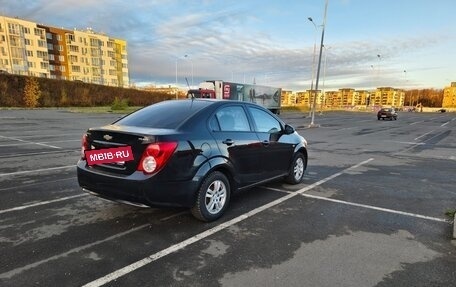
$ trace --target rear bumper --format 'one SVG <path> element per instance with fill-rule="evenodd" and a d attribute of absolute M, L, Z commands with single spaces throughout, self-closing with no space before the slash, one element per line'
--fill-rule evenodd
<path fill-rule="evenodd" d="M 140 206 L 163 207 L 163 206 L 176 207 L 192 207 L 194 204 L 197 190 L 199 186 L 199 182 L 194 180 L 182 181 L 160 181 L 154 176 L 149 176 L 137 171 L 130 175 L 119 175 L 100 171 L 86 165 L 86 161 L 79 161 L 77 165 L 77 172 L 78 182 L 84 191 L 103 198 L 119 202 Z"/>

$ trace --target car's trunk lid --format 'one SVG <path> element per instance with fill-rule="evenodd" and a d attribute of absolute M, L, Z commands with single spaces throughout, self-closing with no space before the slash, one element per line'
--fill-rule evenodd
<path fill-rule="evenodd" d="M 133 156 L 133 160 L 129 161 L 98 164 L 92 165 L 93 168 L 102 170 L 118 174 L 123 174 L 128 175 L 136 171 L 140 160 L 144 151 L 148 144 L 153 143 L 158 141 L 158 138 L 171 134 L 173 130 L 163 129 L 155 129 L 127 126 L 113 125 L 109 125 L 98 128 L 92 128 L 87 131 L 87 143 L 90 150 L 95 150 L 116 148 L 129 146 L 131 148 Z"/>

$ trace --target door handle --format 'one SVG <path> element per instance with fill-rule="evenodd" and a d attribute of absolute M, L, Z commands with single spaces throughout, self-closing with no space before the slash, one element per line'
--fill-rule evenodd
<path fill-rule="evenodd" d="M 265 141 L 262 141 L 262 144 L 265 146 L 267 146 L 271 143 L 267 140 L 263 140 Z"/>
<path fill-rule="evenodd" d="M 234 144 L 234 141 L 231 139 L 227 139 L 223 141 L 222 142 L 222 143 L 227 145 L 230 146 Z"/>

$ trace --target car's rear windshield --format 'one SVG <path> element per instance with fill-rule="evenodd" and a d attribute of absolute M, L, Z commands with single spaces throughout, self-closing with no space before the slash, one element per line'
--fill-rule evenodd
<path fill-rule="evenodd" d="M 115 122 L 114 124 L 129 126 L 166 129 L 175 129 L 189 117 L 210 104 L 210 102 L 204 101 L 180 100 L 174 101 L 164 101 L 141 109 Z"/>

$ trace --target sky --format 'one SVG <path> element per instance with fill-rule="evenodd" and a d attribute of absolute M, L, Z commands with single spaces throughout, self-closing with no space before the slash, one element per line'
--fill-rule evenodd
<path fill-rule="evenodd" d="M 177 85 L 181 87 L 196 86 L 205 80 L 221 80 L 272 86 L 294 91 L 304 91 L 316 86 L 319 65 L 318 89 L 327 91 L 344 88 L 369 89 L 385 86 L 404 89 L 425 88 L 443 89 L 456 79 L 456 1 L 449 0 L 270 0 L 186 0 L 0 0 L 0 15 L 19 18 L 50 26 L 68 29 L 85 29 L 90 27 L 96 32 L 127 41 L 130 81 L 138 86 L 153 85 L 158 86 Z M 324 18 L 326 1 L 328 4 L 325 23 Z M 323 46 L 320 50 L 323 31 Z"/>

